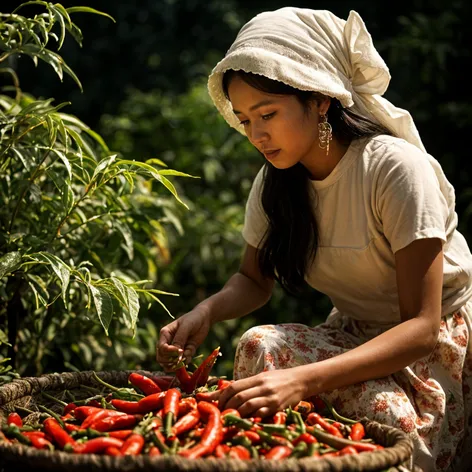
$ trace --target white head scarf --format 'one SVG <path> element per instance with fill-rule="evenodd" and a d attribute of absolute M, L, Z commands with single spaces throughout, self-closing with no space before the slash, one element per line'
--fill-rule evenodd
<path fill-rule="evenodd" d="M 351 11 L 346 22 L 328 11 L 286 7 L 273 11 L 259 14 L 241 28 L 236 39 L 222 60 L 215 66 L 208 80 L 209 93 L 215 105 L 230 126 L 245 134 L 244 129 L 232 111 L 231 104 L 224 95 L 222 83 L 224 71 L 231 69 L 254 73 L 282 82 L 297 89 L 315 91 L 338 99 L 343 106 L 362 116 L 385 126 L 398 136 L 424 150 L 418 131 L 409 112 L 395 106 L 383 97 L 391 77 L 387 66 L 375 48 L 363 21 L 357 12 Z"/>

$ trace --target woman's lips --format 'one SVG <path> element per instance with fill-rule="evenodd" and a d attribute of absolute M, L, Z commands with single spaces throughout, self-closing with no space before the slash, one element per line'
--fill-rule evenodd
<path fill-rule="evenodd" d="M 280 151 L 280 148 L 279 150 L 271 151 L 270 152 L 266 151 L 264 152 L 264 156 L 265 156 L 267 160 L 274 160 L 272 159 L 276 158 Z"/>

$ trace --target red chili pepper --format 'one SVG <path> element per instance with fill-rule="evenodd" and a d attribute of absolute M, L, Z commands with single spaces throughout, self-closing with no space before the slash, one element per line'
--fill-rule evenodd
<path fill-rule="evenodd" d="M 75 410 L 77 407 L 77 406 L 74 402 L 67 404 L 64 408 L 63 414 L 66 415 L 71 412 Z"/>
<path fill-rule="evenodd" d="M 185 457 L 189 459 L 195 459 L 210 454 L 210 447 L 199 444 L 198 445 L 193 447 L 189 449 L 178 451 L 178 455 Z"/>
<path fill-rule="evenodd" d="M 359 441 L 365 437 L 365 429 L 362 423 L 355 423 L 351 428 L 351 434 L 350 432 L 351 439 L 355 441 Z"/>
<path fill-rule="evenodd" d="M 152 429 L 156 429 L 162 426 L 162 418 L 158 416 L 152 419 L 151 426 Z"/>
<path fill-rule="evenodd" d="M 73 447 L 73 452 L 81 454 L 94 454 L 102 452 L 109 447 L 114 447 L 121 448 L 123 444 L 123 441 L 119 439 L 104 436 L 92 439 L 91 439 L 84 443 L 76 443 Z"/>
<path fill-rule="evenodd" d="M 197 402 L 205 401 L 203 402 L 212 402 L 211 398 L 213 394 L 212 392 L 197 392 L 195 395 Z"/>
<path fill-rule="evenodd" d="M 96 418 L 92 421 L 88 423 L 87 427 L 93 429 L 95 429 L 95 427 L 98 423 L 107 418 L 123 417 L 128 415 L 126 413 L 117 411 L 115 410 L 106 410 L 107 414 L 101 415 L 102 416 Z M 87 429 L 83 426 L 87 421 L 86 419 L 81 426 L 81 429 Z"/>
<path fill-rule="evenodd" d="M 274 423 L 272 424 L 286 424 L 287 414 L 287 413 L 283 411 L 279 411 L 274 414 L 272 422 Z"/>
<path fill-rule="evenodd" d="M 261 440 L 260 435 L 255 431 L 250 430 L 248 431 L 242 431 L 240 434 L 250 439 L 253 445 L 257 445 L 260 444 Z"/>
<path fill-rule="evenodd" d="M 211 370 L 213 367 L 219 354 L 220 347 L 217 347 L 199 366 L 195 371 L 192 376 L 192 381 L 196 387 L 203 386 L 207 383 Z"/>
<path fill-rule="evenodd" d="M 121 447 L 120 451 L 122 455 L 139 455 L 144 447 L 145 441 L 142 435 L 137 433 L 133 433 L 133 434 L 129 436 Z"/>
<path fill-rule="evenodd" d="M 214 453 L 215 457 L 220 458 L 225 458 L 227 453 L 228 453 L 230 448 L 228 445 L 224 444 L 219 444 L 215 449 Z"/>
<path fill-rule="evenodd" d="M 7 424 L 10 425 L 15 425 L 21 428 L 23 426 L 23 422 L 22 419 L 18 413 L 14 412 L 13 412 L 9 414 L 7 418 Z"/>
<path fill-rule="evenodd" d="M 146 396 L 149 395 L 161 392 L 162 390 L 152 379 L 143 375 L 134 372 L 130 374 L 128 379 L 131 384 L 141 390 Z"/>
<path fill-rule="evenodd" d="M 238 410 L 231 408 L 227 408 L 229 409 L 225 409 L 221 414 L 222 417 L 226 415 L 226 414 L 230 414 L 236 416 L 240 418 L 241 416 Z"/>
<path fill-rule="evenodd" d="M 282 459 L 288 457 L 292 453 L 292 449 L 290 447 L 278 445 L 279 446 L 274 446 L 270 451 L 265 454 L 265 459 Z"/>
<path fill-rule="evenodd" d="M 103 410 L 101 407 L 99 408 L 91 406 L 79 406 L 73 410 L 75 418 L 80 421 L 84 421 L 83 420 L 94 412 Z"/>
<path fill-rule="evenodd" d="M 172 433 L 171 429 L 174 421 L 178 418 L 179 404 L 181 397 L 181 393 L 178 389 L 169 389 L 166 393 L 164 400 L 163 412 L 164 416 L 164 433 L 166 437 L 169 437 Z"/>
<path fill-rule="evenodd" d="M 45 433 L 52 437 L 59 447 L 62 449 L 68 444 L 74 445 L 76 442 L 69 434 L 69 433 L 64 430 L 59 423 L 55 418 L 47 418 L 43 424 Z"/>
<path fill-rule="evenodd" d="M 142 415 L 130 415 L 126 414 L 121 416 L 107 417 L 100 420 L 94 424 L 94 429 L 100 432 L 106 432 L 110 431 L 115 430 L 127 429 L 134 426 L 142 419 Z"/>
<path fill-rule="evenodd" d="M 179 382 L 182 389 L 185 393 L 192 393 L 195 387 L 195 383 L 193 381 L 192 383 L 192 378 L 190 374 L 188 372 L 184 364 L 183 363 L 176 369 L 175 374 Z"/>
<path fill-rule="evenodd" d="M 30 439 L 31 443 L 32 446 L 37 449 L 47 449 L 52 450 L 55 448 L 54 447 L 50 441 L 49 441 L 44 437 L 38 436 L 36 435 L 32 435 L 28 437 Z"/>
<path fill-rule="evenodd" d="M 313 404 L 307 401 L 301 400 L 303 401 L 299 401 L 299 402 L 293 409 L 303 415 L 308 415 L 313 409 Z"/>
<path fill-rule="evenodd" d="M 101 408 L 101 405 L 99 401 L 98 403 L 98 400 L 93 399 L 95 400 L 89 400 L 91 401 L 87 402 L 86 406 L 96 407 L 97 408 Z"/>
<path fill-rule="evenodd" d="M 201 438 L 200 444 L 210 447 L 210 454 L 215 449 L 218 444 L 220 444 L 223 437 L 223 426 L 220 411 L 217 406 L 207 402 L 202 402 L 198 404 L 198 410 L 203 417 L 208 416 L 208 420 Z"/>
<path fill-rule="evenodd" d="M 80 426 L 73 424 L 69 423 L 65 423 L 65 430 L 70 433 L 74 431 L 77 431 L 81 429 Z"/>
<path fill-rule="evenodd" d="M 352 446 L 349 446 L 345 447 L 339 451 L 339 456 L 347 455 L 358 454 L 358 451 Z"/>
<path fill-rule="evenodd" d="M 351 445 L 359 452 L 371 452 L 377 450 L 383 449 L 383 446 L 365 442 L 358 442 L 354 445 Z"/>
<path fill-rule="evenodd" d="M 119 448 L 114 446 L 109 446 L 111 447 L 107 447 L 104 452 L 105 455 L 114 456 L 121 456 L 121 453 Z"/>
<path fill-rule="evenodd" d="M 107 417 L 116 416 L 121 416 L 126 414 L 115 410 L 101 409 L 93 413 L 84 420 L 81 425 L 81 429 L 86 429 L 90 427 L 93 429 L 93 425 L 100 420 Z"/>
<path fill-rule="evenodd" d="M 310 425 L 318 424 L 319 425 L 327 432 L 335 436 L 343 438 L 343 436 L 339 429 L 334 426 L 330 424 L 322 417 L 317 413 L 315 412 L 311 412 L 308 416 L 306 420 L 306 423 Z"/>
<path fill-rule="evenodd" d="M 239 427 L 234 425 L 232 426 L 227 426 L 223 427 L 223 437 L 222 441 L 225 442 L 230 440 L 237 435 L 240 431 Z"/>
<path fill-rule="evenodd" d="M 314 443 L 318 443 L 318 440 L 313 436 L 308 433 L 302 433 L 293 441 L 293 445 L 296 446 L 299 442 L 303 441 L 307 443 L 308 444 Z"/>
<path fill-rule="evenodd" d="M 249 417 L 251 418 L 247 418 L 254 423 L 260 423 L 262 422 L 262 418 L 260 417 Z"/>
<path fill-rule="evenodd" d="M 164 402 L 167 392 L 160 392 L 153 394 L 147 396 L 147 397 L 143 398 L 138 401 L 138 407 L 141 413 L 148 413 L 152 411 L 158 410 L 163 407 Z"/>
<path fill-rule="evenodd" d="M 182 398 L 179 404 L 179 407 L 178 416 L 181 417 L 187 414 L 192 411 L 195 411 L 197 408 L 197 402 L 195 398 L 193 397 Z"/>
<path fill-rule="evenodd" d="M 151 376 L 152 380 L 160 387 L 162 391 L 168 390 L 168 389 L 173 381 L 174 381 L 174 377 L 172 376 Z"/>
<path fill-rule="evenodd" d="M 249 450 L 244 447 L 244 446 L 240 445 L 236 445 L 231 447 L 227 455 L 231 458 L 246 460 L 250 459 L 251 457 Z"/>
<path fill-rule="evenodd" d="M 217 390 L 223 390 L 231 385 L 234 381 L 232 380 L 219 379 L 217 385 Z"/>
<path fill-rule="evenodd" d="M 162 454 L 157 446 L 152 446 L 148 452 L 149 456 L 161 456 Z"/>
<path fill-rule="evenodd" d="M 118 411 L 123 412 L 127 414 L 138 414 L 142 413 L 142 409 L 137 401 L 130 401 L 118 399 L 113 399 L 112 398 L 111 403 Z"/>
<path fill-rule="evenodd" d="M 45 437 L 45 433 L 41 431 L 24 431 L 22 432 L 23 436 L 30 438 L 32 436 L 40 437 L 44 438 Z"/>
<path fill-rule="evenodd" d="M 123 440 L 127 439 L 133 432 L 133 430 L 129 429 L 125 430 L 109 431 L 108 433 L 109 437 L 112 437 Z"/>
<path fill-rule="evenodd" d="M 171 433 L 172 436 L 178 436 L 183 433 L 190 430 L 199 423 L 200 419 L 200 414 L 198 410 L 193 410 L 186 415 L 177 420 L 177 421 L 172 428 Z"/>

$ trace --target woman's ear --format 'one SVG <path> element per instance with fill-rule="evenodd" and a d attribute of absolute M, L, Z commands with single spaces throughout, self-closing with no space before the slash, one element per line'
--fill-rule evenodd
<path fill-rule="evenodd" d="M 331 98 L 327 96 L 326 96 L 321 100 L 320 101 L 318 106 L 319 110 L 319 114 L 321 115 L 325 115 L 328 111 L 329 108 L 331 104 Z"/>

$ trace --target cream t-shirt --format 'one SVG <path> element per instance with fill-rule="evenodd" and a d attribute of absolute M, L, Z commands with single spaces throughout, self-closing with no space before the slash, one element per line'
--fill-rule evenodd
<path fill-rule="evenodd" d="M 443 241 L 444 267 L 442 314 L 446 315 L 463 306 L 472 294 L 472 255 L 465 239 L 456 229 L 458 220 L 455 210 L 455 195 L 453 187 L 446 178 L 439 163 L 433 157 L 402 139 L 384 135 L 371 138 L 365 138 L 353 141 L 343 157 L 328 177 L 321 181 L 310 181 L 316 194 L 312 201 L 319 228 L 320 240 L 317 256 L 306 276 L 307 283 L 315 289 L 329 296 L 336 311 L 356 319 L 382 324 L 400 323 L 394 254 L 415 240 L 425 238 L 438 238 Z M 260 201 L 263 174 L 261 169 L 255 179 L 247 202 L 243 236 L 249 245 L 258 247 L 267 229 L 267 220 Z"/>

